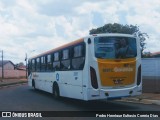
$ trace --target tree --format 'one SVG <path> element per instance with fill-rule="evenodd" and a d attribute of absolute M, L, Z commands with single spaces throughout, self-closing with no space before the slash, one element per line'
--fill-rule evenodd
<path fill-rule="evenodd" d="M 141 53 L 143 58 L 143 52 L 146 47 L 145 48 L 146 43 L 145 42 L 146 38 L 147 38 L 149 37 L 147 33 L 143 33 L 140 31 L 138 26 L 136 25 L 124 25 L 116 23 L 113 24 L 109 23 L 110 24 L 106 24 L 103 26 L 95 29 L 91 29 L 89 32 L 89 34 L 93 34 L 108 33 L 117 33 L 132 34 L 136 34 L 140 39 Z"/>
<path fill-rule="evenodd" d="M 21 63 L 18 63 L 19 68 L 21 66 L 25 66 L 23 62 L 19 62 Z"/>
<path fill-rule="evenodd" d="M 144 52 L 143 55 L 144 58 L 151 58 L 152 56 L 151 52 Z"/>
<path fill-rule="evenodd" d="M 25 69 L 25 66 L 23 62 L 18 62 L 20 63 L 15 64 L 14 69 L 23 70 Z"/>

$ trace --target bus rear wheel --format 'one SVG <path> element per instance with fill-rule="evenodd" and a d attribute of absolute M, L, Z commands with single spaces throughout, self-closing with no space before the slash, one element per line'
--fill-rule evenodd
<path fill-rule="evenodd" d="M 55 99 L 58 99 L 60 97 L 59 92 L 59 88 L 57 84 L 54 84 L 53 87 L 53 95 Z"/>
<path fill-rule="evenodd" d="M 35 86 L 35 82 L 36 81 L 32 80 L 32 86 L 35 90 L 36 89 Z"/>

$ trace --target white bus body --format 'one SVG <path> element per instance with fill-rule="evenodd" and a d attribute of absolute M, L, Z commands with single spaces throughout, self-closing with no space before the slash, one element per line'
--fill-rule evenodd
<path fill-rule="evenodd" d="M 77 41 L 47 52 L 29 59 L 29 65 L 28 82 L 29 86 L 35 87 L 37 89 L 43 90 L 50 93 L 56 94 L 56 95 L 71 98 L 79 99 L 88 101 L 88 100 L 111 99 L 121 98 L 126 97 L 140 95 L 142 92 L 142 88 L 141 65 L 141 59 L 140 44 L 139 39 L 132 35 L 122 34 L 98 34 L 94 35 L 88 36 Z M 116 49 L 115 51 L 116 44 L 119 44 L 119 38 L 126 38 L 129 42 L 135 40 L 135 47 L 133 44 L 134 42 L 130 42 L 132 43 L 131 47 L 136 51 L 134 56 L 127 58 L 116 58 Z M 61 69 L 57 70 L 57 68 L 53 68 L 54 64 L 59 64 L 53 61 L 56 60 L 56 52 L 59 52 L 59 58 L 60 66 L 64 63 L 67 67 L 65 70 Z M 41 57 L 44 57 L 44 61 L 51 61 L 51 70 L 47 71 L 45 66 L 45 70 L 42 70 L 42 61 Z M 80 52 L 80 48 L 83 48 L 84 53 L 76 53 L 78 54 L 84 54 L 84 56 L 74 58 L 74 52 L 79 51 Z M 80 67 L 80 61 L 84 61 L 83 67 L 80 69 L 75 68 L 77 63 Z M 47 59 L 47 55 L 51 55 L 52 60 Z M 65 60 L 65 55 L 70 57 Z M 84 47 L 76 47 L 81 44 Z M 69 54 L 67 54 L 67 50 L 69 50 Z M 55 93 L 55 89 L 59 89 Z M 68 66 L 67 63 L 71 63 Z M 38 68 L 38 64 L 40 67 Z M 75 65 L 74 67 L 73 62 Z"/>

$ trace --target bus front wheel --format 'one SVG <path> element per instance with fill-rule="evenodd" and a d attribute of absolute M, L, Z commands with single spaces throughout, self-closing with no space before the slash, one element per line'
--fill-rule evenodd
<path fill-rule="evenodd" d="M 36 89 L 35 86 L 35 82 L 36 81 L 32 80 L 32 86 L 35 90 Z"/>
<path fill-rule="evenodd" d="M 59 88 L 57 84 L 55 83 L 53 86 L 53 95 L 55 99 L 58 99 L 60 97 L 59 92 Z"/>

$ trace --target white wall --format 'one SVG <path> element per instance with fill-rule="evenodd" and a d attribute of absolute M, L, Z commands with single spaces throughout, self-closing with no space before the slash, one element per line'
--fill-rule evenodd
<path fill-rule="evenodd" d="M 153 77 L 160 77 L 160 58 L 143 58 L 142 61 L 142 76 Z"/>

